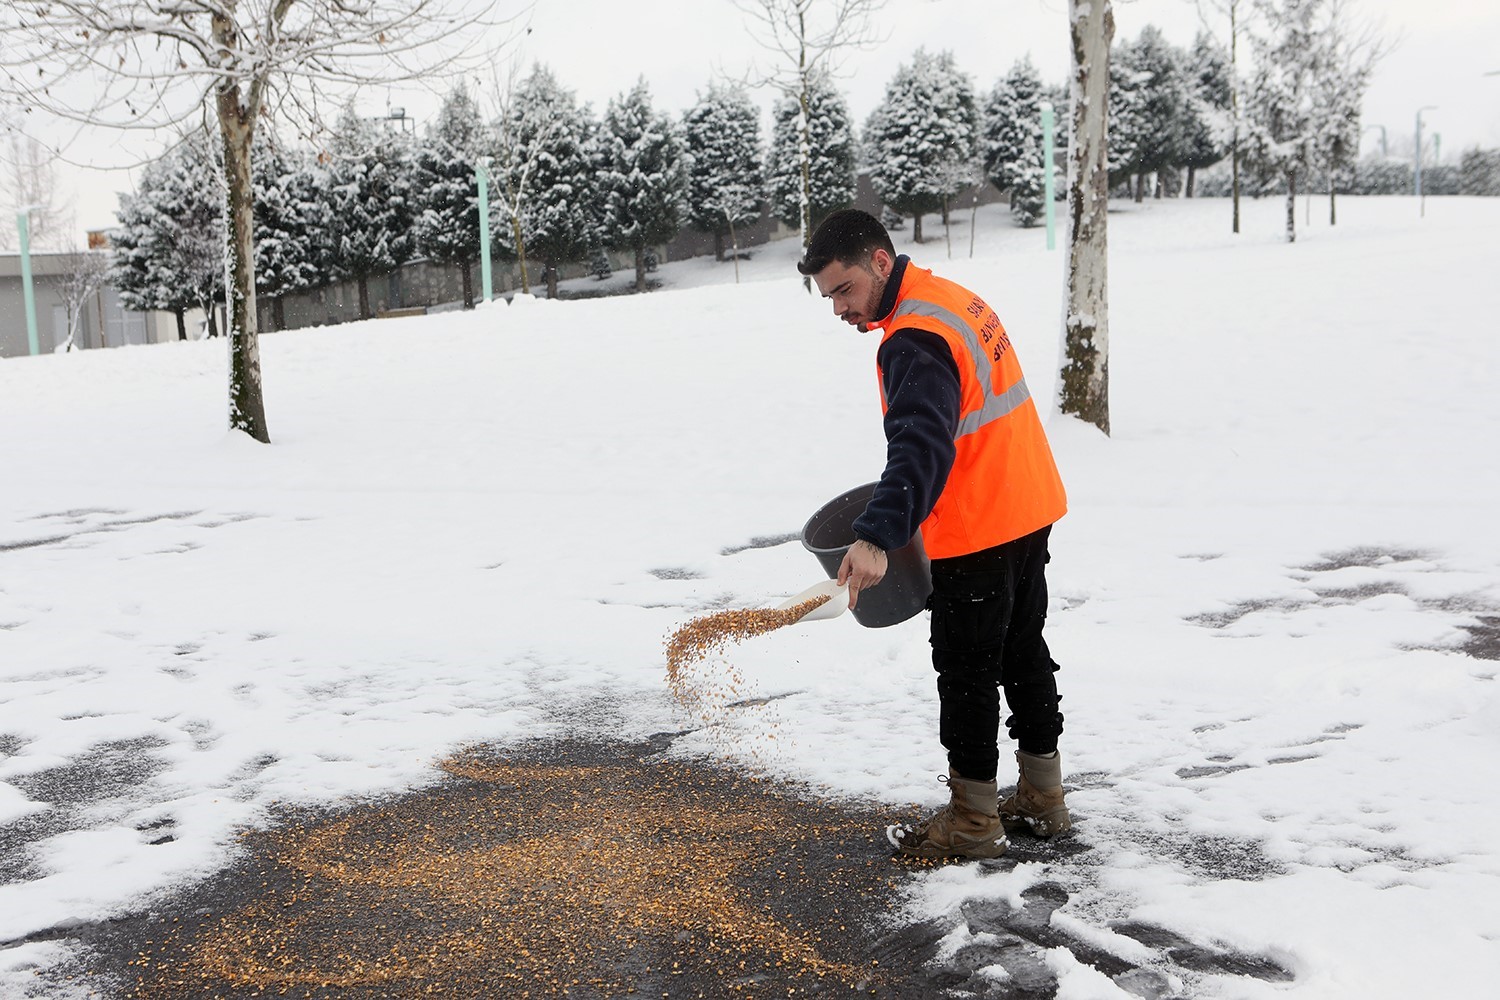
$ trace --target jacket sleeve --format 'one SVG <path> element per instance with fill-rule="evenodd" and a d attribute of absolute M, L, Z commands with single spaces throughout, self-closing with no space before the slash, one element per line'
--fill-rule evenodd
<path fill-rule="evenodd" d="M 877 355 L 887 407 L 884 422 L 887 445 L 887 464 L 869 504 L 851 528 L 856 536 L 886 550 L 901 548 L 911 540 L 931 512 L 947 480 L 955 457 L 954 439 L 960 408 L 960 383 L 957 368 L 947 343 L 938 334 L 916 330 L 897 330 L 881 347 Z"/>

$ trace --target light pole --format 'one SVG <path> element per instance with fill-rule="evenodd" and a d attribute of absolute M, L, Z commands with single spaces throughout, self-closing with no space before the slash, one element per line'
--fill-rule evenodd
<path fill-rule="evenodd" d="M 1425 202 L 1422 197 L 1422 113 L 1427 110 L 1437 110 L 1436 106 L 1425 106 L 1417 110 L 1415 120 L 1414 182 L 1414 192 L 1419 200 L 1419 213 L 1425 217 Z"/>
<path fill-rule="evenodd" d="M 30 252 L 29 215 L 32 210 L 46 206 L 39 204 L 31 204 L 18 209 L 16 214 L 21 262 L 24 308 L 26 314 L 29 354 L 34 357 L 40 353 Z"/>
<path fill-rule="evenodd" d="M 1385 125 L 1373 124 L 1365 127 L 1361 134 L 1369 131 L 1373 129 L 1379 129 L 1381 133 L 1381 140 L 1382 160 L 1388 156 L 1387 132 Z"/>
<path fill-rule="evenodd" d="M 478 208 L 479 222 L 482 296 L 485 303 L 492 301 L 492 279 L 488 195 L 488 171 L 489 157 L 481 157 L 480 162 L 476 165 L 475 172 L 478 189 Z"/>

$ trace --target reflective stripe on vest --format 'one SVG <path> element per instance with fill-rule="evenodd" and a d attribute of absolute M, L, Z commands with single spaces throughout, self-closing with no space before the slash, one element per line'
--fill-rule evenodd
<path fill-rule="evenodd" d="M 1032 397 L 1023 377 L 1004 392 L 996 393 L 991 386 L 991 365 L 988 356 L 968 322 L 943 306 L 922 300 L 906 299 L 897 306 L 889 323 L 902 316 L 917 315 L 938 320 L 962 336 L 975 367 L 974 373 L 985 400 L 980 409 L 962 418 L 954 435 L 955 440 L 977 431 L 986 425 L 1009 414 Z"/>

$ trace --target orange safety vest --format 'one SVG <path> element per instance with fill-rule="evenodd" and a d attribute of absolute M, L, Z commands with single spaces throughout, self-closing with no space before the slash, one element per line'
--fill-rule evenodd
<path fill-rule="evenodd" d="M 1066 511 L 1066 495 L 1034 403 L 1009 338 L 992 308 L 966 288 L 907 262 L 893 312 L 871 326 L 883 329 L 882 344 L 898 330 L 915 329 L 937 334 L 947 342 L 957 367 L 961 389 L 959 421 L 954 433 L 956 455 L 941 495 L 920 529 L 925 549 L 930 558 L 946 558 L 972 553 L 1025 536 L 1060 519 Z M 878 370 L 884 411 L 884 377 Z"/>

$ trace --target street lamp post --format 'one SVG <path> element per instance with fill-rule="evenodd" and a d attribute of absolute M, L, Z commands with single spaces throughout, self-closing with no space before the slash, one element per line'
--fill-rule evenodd
<path fill-rule="evenodd" d="M 1374 124 L 1366 126 L 1362 133 L 1367 132 L 1373 129 L 1379 129 L 1381 133 L 1381 141 L 1382 159 L 1387 158 L 1388 156 L 1387 131 L 1385 125 Z"/>
<path fill-rule="evenodd" d="M 482 157 L 475 169 L 476 180 L 478 188 L 478 207 L 480 242 L 482 300 L 487 303 L 492 300 L 492 275 L 488 196 L 488 157 Z"/>
<path fill-rule="evenodd" d="M 1425 106 L 1417 110 L 1415 121 L 1414 181 L 1414 192 L 1419 201 L 1419 214 L 1425 218 L 1425 201 L 1422 195 L 1422 113 L 1427 110 L 1436 110 L 1436 106 Z"/>

